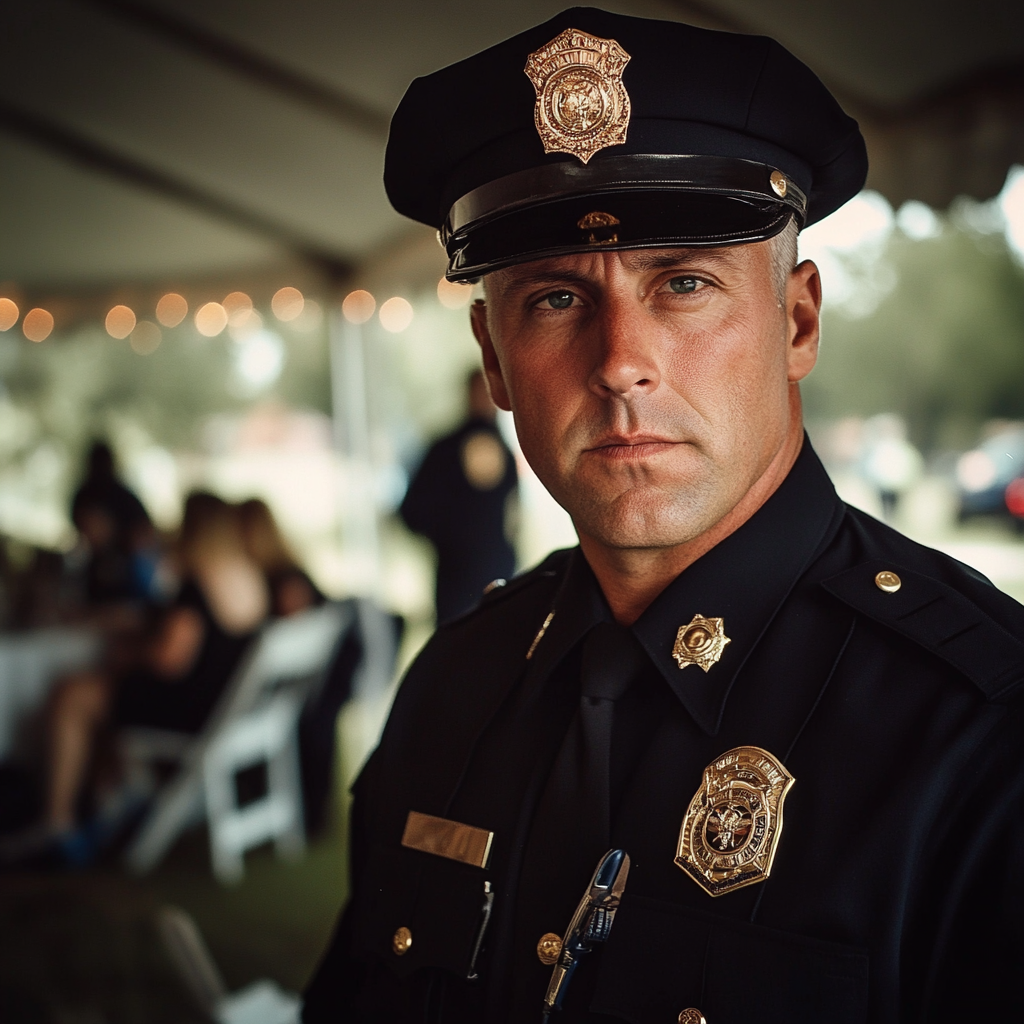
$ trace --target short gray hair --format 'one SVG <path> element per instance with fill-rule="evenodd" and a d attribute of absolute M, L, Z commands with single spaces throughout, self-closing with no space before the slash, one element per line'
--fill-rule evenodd
<path fill-rule="evenodd" d="M 784 304 L 788 277 L 797 264 L 798 248 L 798 235 L 799 229 L 795 218 L 790 217 L 789 222 L 782 232 L 768 240 L 770 265 L 777 296 L 780 302 Z"/>

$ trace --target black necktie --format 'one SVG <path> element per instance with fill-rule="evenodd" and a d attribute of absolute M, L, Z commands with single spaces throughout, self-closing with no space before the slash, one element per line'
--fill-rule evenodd
<path fill-rule="evenodd" d="M 531 993 L 536 984 L 541 984 L 540 995 L 551 968 L 541 968 L 532 950 L 544 932 L 563 934 L 601 856 L 608 850 L 610 839 L 610 784 L 614 702 L 624 694 L 643 667 L 643 651 L 628 629 L 613 623 L 599 623 L 583 640 L 580 668 L 581 683 L 579 707 L 568 728 L 539 801 L 527 843 L 517 895 L 516 960 L 522 955 L 533 961 L 534 984 L 526 985 L 528 1006 L 539 997 Z"/>

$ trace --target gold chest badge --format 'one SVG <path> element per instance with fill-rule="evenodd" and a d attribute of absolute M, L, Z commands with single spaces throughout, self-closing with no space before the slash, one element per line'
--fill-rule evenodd
<path fill-rule="evenodd" d="M 600 38 L 570 27 L 529 56 L 524 70 L 536 90 L 535 124 L 546 153 L 565 152 L 578 157 L 584 165 L 600 149 L 625 142 L 631 111 L 629 97 L 622 82 L 622 73 L 631 56 L 614 40 Z"/>
<path fill-rule="evenodd" d="M 769 876 L 782 829 L 784 800 L 795 779 L 773 755 L 760 747 L 742 746 L 724 753 L 704 770 L 702 785 L 689 804 L 680 832 L 675 863 L 706 891 L 713 896 L 763 881 Z"/>

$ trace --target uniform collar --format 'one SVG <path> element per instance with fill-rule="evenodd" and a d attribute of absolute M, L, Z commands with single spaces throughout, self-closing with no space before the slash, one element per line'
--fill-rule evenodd
<path fill-rule="evenodd" d="M 803 448 L 788 476 L 770 498 L 746 523 L 691 565 L 666 588 L 631 628 L 656 668 L 700 728 L 709 735 L 716 734 L 735 679 L 782 604 L 821 547 L 830 539 L 841 519 L 843 507 L 821 463 L 805 437 Z M 595 624 L 613 617 L 581 550 L 575 548 L 553 604 L 553 614 L 542 641 L 536 644 L 531 676 L 543 678 Z M 694 664 L 681 670 L 671 653 L 678 631 L 696 615 L 723 619 L 724 631 L 730 640 L 719 661 L 706 673 Z"/>
<path fill-rule="evenodd" d="M 703 731 L 710 735 L 717 734 L 728 695 L 738 674 L 782 604 L 823 543 L 838 526 L 843 507 L 821 463 L 805 437 L 803 448 L 787 478 L 754 516 L 689 567 L 664 590 L 633 626 L 634 632 L 667 683 Z M 681 670 L 671 653 L 679 629 L 697 615 L 724 619 L 724 631 L 730 639 L 719 660 L 707 673 L 694 664 Z"/>

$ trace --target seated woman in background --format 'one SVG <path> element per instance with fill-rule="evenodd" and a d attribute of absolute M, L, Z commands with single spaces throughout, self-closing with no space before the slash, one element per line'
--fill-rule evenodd
<path fill-rule="evenodd" d="M 246 551 L 263 572 L 270 592 L 272 613 L 279 617 L 285 617 L 323 603 L 325 598 L 291 553 L 267 504 L 260 499 L 249 499 L 238 506 L 243 537 Z"/>
<path fill-rule="evenodd" d="M 60 841 L 74 836 L 76 807 L 93 754 L 99 728 L 110 722 L 117 726 L 139 726 L 197 733 L 203 726 L 256 631 L 267 617 L 270 601 L 264 575 L 245 549 L 237 509 L 211 494 L 193 493 L 186 501 L 178 554 L 182 583 L 178 595 L 164 613 L 136 665 L 117 675 L 109 671 L 88 671 L 69 677 L 58 689 L 53 701 L 47 810 L 48 834 Z"/>

